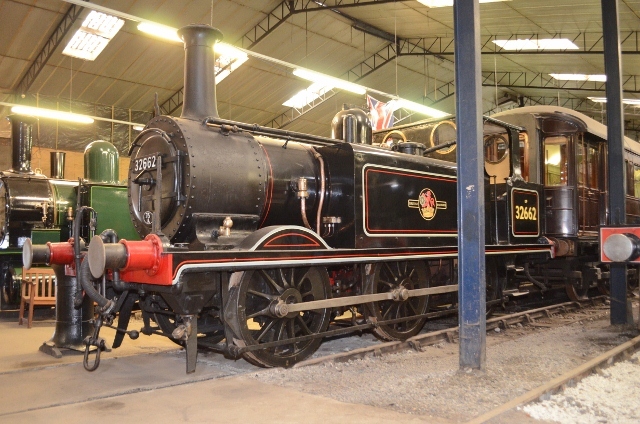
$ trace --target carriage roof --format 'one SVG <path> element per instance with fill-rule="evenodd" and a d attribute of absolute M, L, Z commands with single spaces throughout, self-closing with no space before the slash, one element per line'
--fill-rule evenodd
<path fill-rule="evenodd" d="M 562 115 L 567 115 L 584 123 L 584 130 L 605 140 L 607 139 L 607 127 L 603 124 L 589 117 L 584 114 L 571 109 L 558 106 L 525 106 L 527 107 L 516 108 L 493 115 L 493 117 L 500 119 L 502 117 L 512 115 L 530 114 L 539 115 L 557 115 L 562 118 Z M 640 156 L 640 143 L 626 136 L 624 137 L 625 149 L 634 153 Z"/>

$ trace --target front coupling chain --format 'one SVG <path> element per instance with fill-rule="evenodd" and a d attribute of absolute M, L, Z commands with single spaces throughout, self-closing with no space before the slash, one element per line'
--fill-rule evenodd
<path fill-rule="evenodd" d="M 100 363 L 100 355 L 103 350 L 106 350 L 106 343 L 103 338 L 99 337 L 99 333 L 103 323 L 103 319 L 100 314 L 96 320 L 95 319 L 93 334 L 85 338 L 83 342 L 85 346 L 83 365 L 85 369 L 90 372 L 95 371 L 98 367 Z M 96 348 L 95 358 L 92 365 L 89 365 L 89 359 L 90 351 L 92 346 L 95 346 Z"/>

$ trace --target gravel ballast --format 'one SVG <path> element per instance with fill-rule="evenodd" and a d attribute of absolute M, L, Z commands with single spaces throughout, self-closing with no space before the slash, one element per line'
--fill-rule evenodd
<path fill-rule="evenodd" d="M 636 331 L 609 326 L 608 306 L 601 306 L 565 316 L 541 320 L 532 326 L 516 326 L 500 332 L 491 332 L 487 339 L 487 359 L 485 372 L 459 370 L 458 357 L 459 345 L 447 343 L 425 347 L 421 352 L 411 351 L 350 361 L 345 363 L 330 363 L 317 366 L 289 369 L 274 369 L 251 374 L 252 378 L 271 384 L 292 388 L 311 394 L 320 395 L 344 402 L 370 405 L 421 416 L 443 418 L 453 422 L 464 422 L 489 411 L 519 396 L 576 367 L 637 335 Z M 640 396 L 624 396 L 626 409 L 640 410 Z M 524 411 L 511 411 L 532 422 L 533 412 Z M 513 417 L 503 422 L 512 422 Z"/>
<path fill-rule="evenodd" d="M 536 419 L 552 421 L 563 423 L 589 424 L 606 423 L 640 423 L 640 353 L 635 353 L 630 360 L 617 363 L 583 379 L 576 386 L 565 389 L 561 394 L 553 395 L 547 400 L 527 405 L 521 409 Z"/>

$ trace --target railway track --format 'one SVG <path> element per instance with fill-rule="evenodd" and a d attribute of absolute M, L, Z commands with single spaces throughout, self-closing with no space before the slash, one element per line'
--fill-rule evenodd
<path fill-rule="evenodd" d="M 567 386 L 574 385 L 580 380 L 588 376 L 593 372 L 603 367 L 612 365 L 615 362 L 628 359 L 634 352 L 640 348 L 640 335 L 610 350 L 542 385 L 498 407 L 467 422 L 467 424 L 479 424 L 484 423 L 509 411 L 521 405 L 538 400 L 541 400 L 549 396 L 560 392 Z"/>
<path fill-rule="evenodd" d="M 458 325 L 440 330 L 420 334 L 403 341 L 377 343 L 373 345 L 352 350 L 348 352 L 343 352 L 316 357 L 302 361 L 292 367 L 297 368 L 335 362 L 345 362 L 370 356 L 378 356 L 390 353 L 395 353 L 407 350 L 416 350 L 421 351 L 424 346 L 434 345 L 443 342 L 455 342 L 458 337 Z M 580 302 L 574 301 L 551 305 L 516 313 L 499 316 L 486 320 L 486 331 L 492 331 L 498 328 L 505 329 L 517 323 L 535 325 L 536 320 L 542 318 L 550 318 L 553 314 L 574 312 L 589 306 L 595 306 L 604 304 L 606 296 L 599 296 Z"/>

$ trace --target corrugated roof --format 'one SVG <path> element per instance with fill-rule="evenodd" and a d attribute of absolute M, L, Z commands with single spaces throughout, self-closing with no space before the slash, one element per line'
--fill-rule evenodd
<path fill-rule="evenodd" d="M 378 90 L 428 104 L 450 113 L 454 112 L 452 47 L 439 54 L 402 56 L 386 61 L 390 37 L 411 41 L 415 52 L 437 52 L 450 42 L 453 35 L 453 13 L 451 7 L 431 9 L 412 0 L 327 10 L 294 13 L 281 20 L 285 2 L 274 0 L 257 1 L 201 0 L 97 0 L 92 3 L 174 27 L 195 23 L 211 23 L 223 32 L 226 42 L 238 45 L 245 34 L 269 33 L 250 49 L 256 52 L 334 76 L 355 78 L 366 70 L 371 71 L 359 83 Z M 59 98 L 61 103 L 72 101 L 90 102 L 127 109 L 152 111 L 155 92 L 161 103 L 173 96 L 183 85 L 183 46 L 152 38 L 139 32 L 134 22 L 127 21 L 122 29 L 94 62 L 88 62 L 62 55 L 63 47 L 88 13 L 87 7 L 29 86 L 25 99 L 20 99 L 15 91 L 27 71 L 72 5 L 60 0 L 1 0 L 0 9 L 0 102 L 34 101 L 36 96 Z M 496 108 L 496 100 L 507 94 L 528 97 L 531 103 L 558 100 L 565 106 L 577 103 L 582 111 L 599 113 L 601 106 L 582 99 L 592 96 L 604 96 L 603 84 L 590 84 L 577 89 L 577 83 L 561 84 L 550 80 L 549 73 L 604 73 L 603 56 L 586 50 L 602 51 L 600 1 L 540 0 L 514 0 L 481 5 L 481 40 L 488 44 L 482 57 L 485 87 L 483 91 L 485 113 Z M 292 75 L 291 69 L 252 58 L 218 85 L 218 110 L 223 118 L 266 125 L 280 116 L 280 122 L 288 122 L 287 117 L 297 117 L 285 127 L 292 130 L 328 136 L 331 117 L 346 103 L 365 105 L 364 97 L 341 92 L 302 115 L 281 104 L 310 83 Z M 640 92 L 631 78 L 640 64 L 635 32 L 640 26 L 640 1 L 620 1 L 620 31 L 626 39 L 623 50 L 623 72 L 627 97 L 637 97 Z M 533 36 L 541 38 L 567 36 L 584 49 L 580 53 L 508 54 L 495 51 L 491 38 L 524 38 Z M 493 72 L 522 74 L 520 79 L 491 76 Z M 306 5 L 316 7 L 318 2 L 294 1 L 298 11 Z M 629 129 L 639 126 L 631 108 Z M 0 112 L 4 116 L 9 112 L 5 106 Z M 359 2 L 342 0 L 342 5 Z M 276 22 L 281 22 L 275 29 L 269 30 Z M 378 52 L 376 63 L 370 58 Z M 357 28 L 369 28 L 366 33 Z"/>

